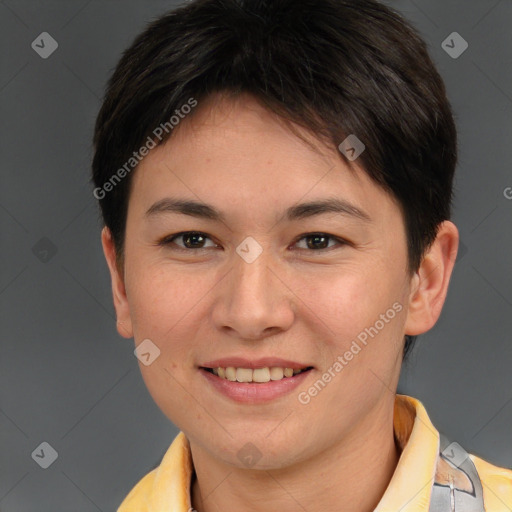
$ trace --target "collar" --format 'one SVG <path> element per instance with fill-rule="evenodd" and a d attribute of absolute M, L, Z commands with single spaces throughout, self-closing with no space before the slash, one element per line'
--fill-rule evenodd
<path fill-rule="evenodd" d="M 399 461 L 391 480 L 384 494 L 374 512 L 417 512 L 429 510 L 431 492 L 435 477 L 439 450 L 439 433 L 431 422 L 423 405 L 420 401 L 410 396 L 397 394 L 395 398 L 394 413 L 394 429 L 395 439 L 401 450 Z"/>

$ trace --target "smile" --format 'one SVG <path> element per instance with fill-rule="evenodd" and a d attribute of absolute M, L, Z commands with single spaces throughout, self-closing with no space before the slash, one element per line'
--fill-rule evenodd
<path fill-rule="evenodd" d="M 220 378 L 233 382 L 246 383 L 266 383 L 272 381 L 279 381 L 283 379 L 289 378 L 312 369 L 312 367 L 308 367 L 301 369 L 294 369 L 287 367 L 274 367 L 254 368 L 256 369 L 228 366 L 230 367 L 202 368 L 205 370 Z"/>
<path fill-rule="evenodd" d="M 261 362 L 253 362 L 253 366 L 258 366 L 258 368 L 248 368 L 249 364 L 246 360 L 244 366 L 220 366 L 220 362 L 210 366 L 199 366 L 198 370 L 205 380 L 208 392 L 213 392 L 215 396 L 221 396 L 240 404 L 259 405 L 270 402 L 290 394 L 294 390 L 305 382 L 316 369 L 311 366 L 305 366 L 301 368 L 298 363 L 294 369 L 289 366 L 261 366 Z"/>

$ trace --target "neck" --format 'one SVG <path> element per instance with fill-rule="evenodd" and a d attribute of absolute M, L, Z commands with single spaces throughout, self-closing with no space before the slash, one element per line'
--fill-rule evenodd
<path fill-rule="evenodd" d="M 271 503 L 273 509 L 288 512 L 300 510 L 342 510 L 346 512 L 372 512 L 378 504 L 388 486 L 399 460 L 400 452 L 395 442 L 393 428 L 393 408 L 387 403 L 368 415 L 343 438 L 323 452 L 292 466 L 269 470 L 254 470 L 250 471 L 223 464 L 191 443 L 191 449 L 195 472 L 191 487 L 192 506 L 198 512 L 231 512 L 243 510 L 250 512 L 267 512 Z"/>

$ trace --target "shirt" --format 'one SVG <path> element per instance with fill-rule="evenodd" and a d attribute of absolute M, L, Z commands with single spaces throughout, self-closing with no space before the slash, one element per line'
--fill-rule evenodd
<path fill-rule="evenodd" d="M 374 512 L 465 512 L 474 512 L 482 510 L 486 512 L 512 512 L 512 470 L 493 465 L 478 457 L 467 453 L 458 443 L 450 443 L 432 424 L 422 403 L 413 397 L 397 394 L 395 398 L 393 424 L 395 439 L 401 451 L 398 463 L 387 488 Z M 123 500 L 117 512 L 191 512 L 191 481 L 194 471 L 189 444 L 184 432 L 180 432 L 165 453 L 159 466 L 143 477 Z M 484 506 L 476 504 L 479 492 Z M 476 499 L 473 505 L 464 499 Z M 476 478 L 472 477 L 471 468 L 475 472 Z"/>

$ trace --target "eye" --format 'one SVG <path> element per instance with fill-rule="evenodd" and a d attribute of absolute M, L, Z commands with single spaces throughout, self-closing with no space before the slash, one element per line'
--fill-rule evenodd
<path fill-rule="evenodd" d="M 214 247 L 218 247 L 209 236 L 202 232 L 194 231 L 186 231 L 167 236 L 157 242 L 157 246 L 174 246 L 170 249 L 186 251 L 192 249 L 199 250 Z M 333 241 L 340 245 L 347 245 L 348 242 L 338 237 L 325 233 L 319 232 L 317 233 L 310 233 L 302 235 L 292 245 L 297 246 L 302 240 L 306 241 L 305 247 L 297 247 L 301 250 L 310 250 L 317 252 L 334 247 L 329 245 L 329 241 Z M 213 243 L 209 246 L 204 244 L 208 239 Z M 183 245 L 176 243 L 179 239 Z"/>
<path fill-rule="evenodd" d="M 164 238 L 158 241 L 157 245 L 164 246 L 174 245 L 173 249 L 181 250 L 196 249 L 201 249 L 208 248 L 205 244 L 205 240 L 211 240 L 205 233 L 194 231 L 187 231 L 164 237 Z M 175 240 L 179 240 L 182 239 L 183 246 L 176 244 Z M 212 246 L 215 247 L 217 246 L 214 242 Z"/>
<path fill-rule="evenodd" d="M 301 236 L 295 243 L 296 246 L 301 240 L 306 240 L 306 247 L 299 247 L 299 249 L 310 249 L 317 252 L 323 250 L 333 248 L 329 246 L 329 240 L 334 241 L 338 243 L 338 245 L 346 245 L 349 243 L 344 240 L 338 237 L 333 236 L 326 233 L 310 233 Z"/>

